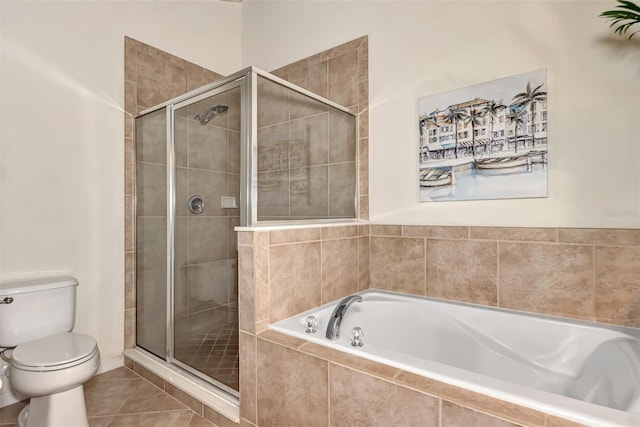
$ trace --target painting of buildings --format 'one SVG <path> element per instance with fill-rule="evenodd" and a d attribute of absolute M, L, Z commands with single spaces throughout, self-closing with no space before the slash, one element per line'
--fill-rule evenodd
<path fill-rule="evenodd" d="M 547 94 L 546 69 L 535 71 L 421 98 L 419 102 L 419 163 L 420 201 L 441 201 L 547 197 Z"/>

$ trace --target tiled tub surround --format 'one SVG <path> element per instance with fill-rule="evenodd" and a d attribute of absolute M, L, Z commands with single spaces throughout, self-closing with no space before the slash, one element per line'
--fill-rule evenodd
<path fill-rule="evenodd" d="M 270 325 L 271 329 L 302 339 L 453 385 L 587 424 L 635 427 L 640 425 L 640 329 L 612 326 L 598 327 L 595 323 L 527 313 L 370 289 L 359 293 L 363 301 L 351 305 L 341 324 L 339 340 L 328 340 L 325 335 L 330 315 L 337 305 L 336 301 Z M 354 347 L 350 344 L 351 330 L 359 326 L 364 332 L 363 347 Z M 315 316 L 319 326 L 314 334 L 305 332 L 305 318 Z"/>
<path fill-rule="evenodd" d="M 598 229 L 409 226 L 398 225 L 353 225 L 341 227 L 308 228 L 295 230 L 240 232 L 239 237 L 240 376 L 241 418 L 260 426 L 260 414 L 264 405 L 283 408 L 281 416 L 295 418 L 304 404 L 287 404 L 277 399 L 278 392 L 259 397 L 260 383 L 270 376 L 261 374 L 264 365 L 278 362 L 260 354 L 260 348 L 270 348 L 276 344 L 266 339 L 275 333 L 267 330 L 269 324 L 362 289 L 376 288 L 552 315 L 638 327 L 640 317 L 640 230 Z M 532 410 L 423 378 L 394 370 L 390 377 L 366 371 L 379 379 L 393 379 L 394 386 L 408 387 L 442 397 L 443 417 L 451 402 L 527 426 L 560 425 L 557 419 Z M 286 356 L 302 358 L 301 366 L 317 365 L 326 370 L 347 356 L 339 352 L 318 349 L 309 343 L 303 348 L 325 353 L 319 358 L 299 349 L 304 343 L 290 344 L 292 337 L 275 340 Z M 311 399 L 316 406 L 324 391 L 311 387 L 305 391 L 306 380 L 287 381 L 295 376 L 290 374 L 273 385 L 302 399 Z M 356 366 L 369 363 L 359 359 L 346 367 L 362 370 Z M 328 415 L 323 415 L 317 425 L 325 425 Z M 469 421 L 467 425 L 485 425 Z"/>

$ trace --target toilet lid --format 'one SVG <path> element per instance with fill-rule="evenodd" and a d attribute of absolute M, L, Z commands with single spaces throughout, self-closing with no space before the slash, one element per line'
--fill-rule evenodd
<path fill-rule="evenodd" d="M 87 335 L 76 333 L 62 333 L 21 344 L 15 348 L 12 355 L 12 363 L 20 366 L 29 367 L 54 367 L 67 364 L 71 364 L 82 359 L 86 358 L 96 352 L 97 348 L 97 344 L 94 338 Z"/>

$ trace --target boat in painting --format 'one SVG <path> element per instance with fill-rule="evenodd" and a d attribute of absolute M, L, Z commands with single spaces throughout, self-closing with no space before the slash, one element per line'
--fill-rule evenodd
<path fill-rule="evenodd" d="M 522 166 L 526 166 L 531 164 L 531 159 L 527 154 L 522 156 L 506 157 L 491 158 L 483 159 L 476 159 L 475 164 L 477 169 L 501 169 L 517 167 Z"/>
<path fill-rule="evenodd" d="M 437 187 L 449 185 L 455 183 L 453 171 L 449 170 L 437 169 L 423 169 L 420 174 L 420 186 L 429 188 L 432 187 Z"/>

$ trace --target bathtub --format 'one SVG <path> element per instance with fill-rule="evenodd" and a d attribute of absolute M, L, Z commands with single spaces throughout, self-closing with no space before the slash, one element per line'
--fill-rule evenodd
<path fill-rule="evenodd" d="M 514 311 L 374 290 L 359 292 L 364 302 L 351 304 L 342 322 L 339 339 L 333 342 L 325 337 L 326 324 L 337 301 L 272 324 L 271 329 L 430 378 L 584 424 L 596 426 L 640 426 L 640 329 L 619 327 L 518 312 Z M 353 327 L 360 327 L 364 334 L 362 347 L 351 346 L 351 336 Z M 305 320 L 309 315 L 316 316 L 318 327 L 316 333 L 306 333 Z"/>

